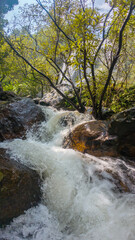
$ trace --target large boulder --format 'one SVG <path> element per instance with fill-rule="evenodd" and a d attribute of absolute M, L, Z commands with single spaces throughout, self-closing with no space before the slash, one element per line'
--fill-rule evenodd
<path fill-rule="evenodd" d="M 66 137 L 64 141 L 64 147 L 67 147 L 72 148 L 76 150 L 96 156 L 112 156 L 114 157 L 122 155 L 126 157 L 130 157 L 131 160 L 135 160 L 135 107 L 130 109 L 122 112 L 113 116 L 110 121 L 92 121 L 85 123 L 79 125 L 70 132 L 69 136 Z"/>
<path fill-rule="evenodd" d="M 41 195 L 40 188 L 40 182 L 38 174 L 33 170 L 30 169 L 15 161 L 10 159 L 9 155 L 7 154 L 6 153 L 4 149 L 0 149 L 0 225 L 6 224 L 10 222 L 13 218 L 18 216 L 24 212 L 24 210 L 26 210 L 31 207 L 37 204 L 40 200 Z"/>
<path fill-rule="evenodd" d="M 83 153 L 87 153 L 96 156 L 112 156 L 114 157 L 118 155 L 117 152 L 117 137 L 108 135 L 108 126 L 107 122 L 103 121 L 91 121 L 79 125 L 70 132 L 69 136 L 66 137 L 64 141 L 64 147 L 68 147 L 79 151 Z"/>
<path fill-rule="evenodd" d="M 10 139 L 23 137 L 27 130 L 35 123 L 39 123 L 44 120 L 45 120 L 45 117 L 40 107 L 35 104 L 31 99 L 27 98 L 23 98 L 20 100 L 8 103 L 6 102 L 1 101 L 0 104 L 0 141 L 3 141 L 7 139 Z"/>
<path fill-rule="evenodd" d="M 125 156 L 131 157 L 135 159 L 135 107 L 132 108 L 117 114 L 112 117 L 109 126 L 109 134 L 118 136 L 118 147 L 117 149 L 119 153 Z"/>

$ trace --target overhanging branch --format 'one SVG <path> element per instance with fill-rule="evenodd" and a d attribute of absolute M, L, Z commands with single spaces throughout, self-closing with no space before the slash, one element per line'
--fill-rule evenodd
<path fill-rule="evenodd" d="M 8 38 L 3 35 L 1 31 L 0 33 L 1 37 L 5 40 L 10 47 L 16 54 L 16 55 L 22 59 L 34 70 L 42 76 L 47 79 L 47 80 L 50 84 L 50 86 L 56 90 L 65 100 L 71 104 L 74 108 L 80 112 L 81 109 L 77 106 L 65 95 L 56 87 L 52 81 L 47 75 L 43 73 L 32 65 L 29 61 L 18 52 Z"/>

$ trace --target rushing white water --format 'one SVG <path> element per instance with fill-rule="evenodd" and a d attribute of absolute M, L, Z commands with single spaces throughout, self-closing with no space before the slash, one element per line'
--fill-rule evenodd
<path fill-rule="evenodd" d="M 110 181 L 111 176 L 104 170 L 109 167 L 113 172 L 116 166 L 112 159 L 97 158 L 89 155 L 84 155 L 76 151 L 69 149 L 62 149 L 62 143 L 63 139 L 73 124 L 77 124 L 83 121 L 88 120 L 88 116 L 84 119 L 81 114 L 77 114 L 61 111 L 55 111 L 51 108 L 43 108 L 47 117 L 47 121 L 42 123 L 38 130 L 33 128 L 28 134 L 26 140 L 16 139 L 12 141 L 7 141 L 0 144 L 0 147 L 8 148 L 12 157 L 17 158 L 24 164 L 37 171 L 40 175 L 43 181 L 42 188 L 42 202 L 36 207 L 31 208 L 18 218 L 14 219 L 12 223 L 4 229 L 0 229 L 0 239 L 13 240 L 100 240 L 135 240 L 135 198 L 133 194 L 121 194 L 113 191 L 114 186 L 113 181 Z M 96 173 L 100 171 L 105 178 L 100 179 Z"/>

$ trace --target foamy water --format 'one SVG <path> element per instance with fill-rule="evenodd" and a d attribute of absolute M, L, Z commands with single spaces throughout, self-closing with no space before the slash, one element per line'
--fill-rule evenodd
<path fill-rule="evenodd" d="M 47 117 L 47 121 L 42 123 L 39 129 L 28 132 L 26 140 L 17 139 L 10 141 L 0 143 L 0 147 L 8 148 L 12 157 L 17 158 L 24 164 L 37 171 L 42 179 L 42 201 L 38 206 L 30 209 L 24 214 L 13 220 L 11 224 L 4 229 L 0 229 L 0 237 L 9 240 L 96 240 L 135 240 L 135 198 L 133 194 L 122 194 L 114 192 L 114 183 L 110 180 L 111 176 L 104 170 L 109 167 L 111 171 L 115 171 L 116 165 L 113 159 L 98 158 L 88 155 L 84 155 L 76 151 L 69 149 L 62 149 L 63 138 L 72 127 L 80 122 L 90 120 L 87 115 L 86 118 L 81 114 L 64 111 L 57 111 L 51 108 L 43 108 Z M 99 178 L 97 172 L 100 171 L 105 178 Z"/>

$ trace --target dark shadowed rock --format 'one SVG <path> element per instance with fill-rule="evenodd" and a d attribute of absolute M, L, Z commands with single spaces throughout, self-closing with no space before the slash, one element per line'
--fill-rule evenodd
<path fill-rule="evenodd" d="M 40 188 L 40 182 L 38 174 L 33 170 L 30 169 L 15 161 L 10 159 L 9 155 L 7 154 L 6 153 L 4 149 L 0 149 L 0 225 L 6 224 L 10 222 L 13 218 L 18 216 L 24 212 L 24 210 L 26 210 L 32 206 L 36 205 L 40 200 L 41 195 Z"/>
<path fill-rule="evenodd" d="M 112 117 L 109 125 L 109 133 L 113 135 L 117 135 L 119 138 L 123 138 L 123 136 L 128 135 L 134 132 L 135 132 L 135 107 L 124 111 L 117 114 Z"/>
<path fill-rule="evenodd" d="M 15 94 L 15 93 L 8 91 L 0 91 L 0 101 L 8 101 L 12 102 L 18 100 L 22 99 Z"/>
<path fill-rule="evenodd" d="M 117 150 L 116 152 L 117 142 L 117 137 L 111 136 L 109 136 L 108 131 L 108 127 L 107 122 L 103 121 L 89 121 L 91 122 L 84 123 L 77 126 L 69 135 L 64 141 L 64 147 L 68 147 L 79 151 L 83 153 L 87 153 L 96 156 L 117 156 Z"/>
<path fill-rule="evenodd" d="M 135 163 L 131 161 L 126 159 L 126 161 L 127 162 L 116 159 L 117 164 L 115 166 L 115 171 L 111 171 L 110 169 L 107 169 L 107 173 L 111 175 L 113 179 L 113 181 L 116 187 L 116 191 L 117 190 L 120 192 L 127 192 L 135 194 Z"/>
<path fill-rule="evenodd" d="M 34 98 L 33 100 L 35 104 L 39 104 L 40 100 L 40 98 Z"/>
<path fill-rule="evenodd" d="M 122 112 L 113 116 L 110 122 L 109 127 L 109 134 L 118 136 L 118 152 L 123 155 L 126 156 L 134 158 L 135 161 L 135 107 L 130 109 L 129 109 Z"/>
<path fill-rule="evenodd" d="M 2 141 L 8 139 L 18 138 L 23 137 L 23 136 L 28 129 L 34 124 L 36 123 L 40 123 L 41 121 L 45 120 L 45 117 L 40 107 L 35 104 L 32 100 L 27 98 L 26 98 L 21 99 L 21 100 L 10 103 L 4 102 L 0 102 L 0 141 Z"/>

